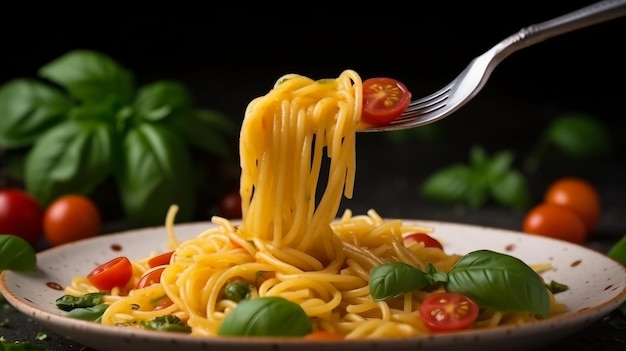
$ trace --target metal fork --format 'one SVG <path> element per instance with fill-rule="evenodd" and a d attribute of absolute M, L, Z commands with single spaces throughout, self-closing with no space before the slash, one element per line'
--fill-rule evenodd
<path fill-rule="evenodd" d="M 495 67 L 511 54 L 521 49 L 538 43 L 553 37 L 626 15 L 626 0 L 608 0 L 598 2 L 553 19 L 526 27 L 503 40 L 483 54 L 473 59 L 470 63 L 455 79 L 438 91 L 420 99 L 412 101 L 404 113 L 389 125 L 372 127 L 360 130 L 366 132 L 399 130 L 422 126 L 443 119 L 459 109 L 476 95 L 482 89 Z"/>

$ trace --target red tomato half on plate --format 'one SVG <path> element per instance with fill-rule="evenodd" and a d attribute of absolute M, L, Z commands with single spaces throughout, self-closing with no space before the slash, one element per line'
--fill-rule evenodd
<path fill-rule="evenodd" d="M 400 116 L 407 108 L 411 100 L 411 94 L 405 84 L 393 78 L 378 77 L 368 79 L 363 82 L 363 94 L 362 121 L 367 124 L 379 126 L 388 124 Z"/>
<path fill-rule="evenodd" d="M 477 318 L 479 313 L 479 307 L 473 300 L 466 296 L 458 293 L 448 292 L 430 294 L 425 298 L 419 308 L 420 316 L 425 326 L 430 330 L 434 332 L 440 332 L 461 330 L 468 329 Z"/>

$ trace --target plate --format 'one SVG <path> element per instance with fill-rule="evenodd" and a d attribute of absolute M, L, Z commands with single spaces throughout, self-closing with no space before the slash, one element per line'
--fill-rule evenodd
<path fill-rule="evenodd" d="M 155 227 L 104 235 L 49 249 L 37 254 L 38 268 L 36 272 L 27 274 L 5 271 L 0 276 L 0 291 L 14 307 L 52 330 L 77 342 L 101 351 L 129 351 L 179 349 L 189 351 L 212 350 L 298 351 L 351 350 L 458 350 L 480 350 L 500 348 L 510 350 L 527 350 L 545 346 L 585 328 L 609 313 L 626 300 L 626 267 L 602 254 L 584 247 L 549 238 L 494 228 L 448 222 L 404 220 L 408 223 L 415 222 L 435 228 L 434 235 L 443 242 L 446 252 L 464 254 L 477 249 L 487 249 L 515 256 L 529 264 L 550 263 L 553 269 L 543 274 L 547 281 L 554 280 L 569 286 L 569 290 L 556 295 L 558 301 L 569 306 L 566 313 L 538 322 L 517 326 L 506 326 L 483 330 L 473 330 L 399 339 L 354 340 L 313 342 L 290 338 L 212 338 L 102 325 L 65 317 L 65 313 L 56 307 L 55 300 L 64 294 L 60 287 L 68 284 L 75 275 L 83 275 L 90 269 L 116 255 L 125 255 L 136 260 L 154 252 L 165 250 L 167 235 L 164 227 Z M 206 222 L 176 224 L 176 235 L 182 240 L 191 238 L 213 224 Z"/>

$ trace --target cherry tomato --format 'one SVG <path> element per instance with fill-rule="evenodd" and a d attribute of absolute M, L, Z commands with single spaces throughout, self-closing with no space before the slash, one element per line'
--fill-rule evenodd
<path fill-rule="evenodd" d="M 64 244 L 81 239 L 93 237 L 100 233 L 102 224 L 100 213 L 95 203 L 86 196 L 70 194 L 62 196 L 52 202 L 45 211 L 43 220 L 44 230 L 44 234 L 48 242 L 53 246 Z"/>
<path fill-rule="evenodd" d="M 328 331 L 315 331 L 304 336 L 305 341 L 306 340 L 340 340 L 345 339 L 343 335 L 339 333 Z"/>
<path fill-rule="evenodd" d="M 420 243 L 426 247 L 438 248 L 443 250 L 443 245 L 437 240 L 429 235 L 425 233 L 413 233 L 405 236 L 404 239 L 405 245 L 415 242 Z"/>
<path fill-rule="evenodd" d="M 448 292 L 430 294 L 423 300 L 419 308 L 420 316 L 425 326 L 431 331 L 435 332 L 448 331 L 452 331 L 468 329 L 477 318 L 479 313 L 479 307 L 473 300 L 466 296 L 458 293 Z"/>
<path fill-rule="evenodd" d="M 587 234 L 591 232 L 596 225 L 599 219 L 601 210 L 601 204 L 600 197 L 596 188 L 590 183 L 583 179 L 571 177 L 565 177 L 557 180 L 550 185 L 546 191 L 544 197 L 544 202 L 554 204 L 562 205 L 568 207 L 578 214 L 582 219 L 586 228 Z"/>
<path fill-rule="evenodd" d="M 147 263 L 150 268 L 153 268 L 157 266 L 166 265 L 170 263 L 171 258 L 173 254 L 173 251 L 167 251 L 169 252 L 162 253 L 150 258 Z"/>
<path fill-rule="evenodd" d="M 536 206 L 529 211 L 523 221 L 522 229 L 524 233 L 546 236 L 578 244 L 583 244 L 586 235 L 586 231 L 584 223 L 578 215 L 568 207 L 553 204 L 543 203 Z"/>
<path fill-rule="evenodd" d="M 242 216 L 242 209 L 241 207 L 242 203 L 241 197 L 239 191 L 230 191 L 222 196 L 219 201 L 219 211 L 218 216 L 228 219 L 240 219 Z"/>
<path fill-rule="evenodd" d="M 406 86 L 401 82 L 392 78 L 378 77 L 380 78 L 372 78 L 368 79 L 363 82 L 363 103 L 361 120 L 367 124 L 376 125 L 386 125 L 393 121 L 405 111 L 411 100 L 411 94 Z"/>
<path fill-rule="evenodd" d="M 143 288 L 160 282 L 161 277 L 163 272 L 166 267 L 164 266 L 163 266 L 150 271 L 143 275 L 137 284 L 137 289 Z"/>
<path fill-rule="evenodd" d="M 132 264 L 128 258 L 123 256 L 119 256 L 98 266 L 87 275 L 87 279 L 92 285 L 98 289 L 108 291 L 115 287 L 121 287 L 126 285 L 132 276 Z"/>
<path fill-rule="evenodd" d="M 8 234 L 17 236 L 23 239 L 35 248 L 43 236 L 43 210 L 37 200 L 24 191 L 17 189 L 5 189 L 0 192 L 0 234 Z"/>

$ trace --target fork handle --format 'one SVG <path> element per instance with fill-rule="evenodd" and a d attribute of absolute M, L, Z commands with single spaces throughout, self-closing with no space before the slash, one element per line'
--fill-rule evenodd
<path fill-rule="evenodd" d="M 605 0 L 587 6 L 553 19 L 525 27 L 515 34 L 503 40 L 493 48 L 499 51 L 498 56 L 503 59 L 510 54 L 518 50 L 535 44 L 545 40 L 559 35 L 613 19 L 626 15 L 626 0 Z"/>

